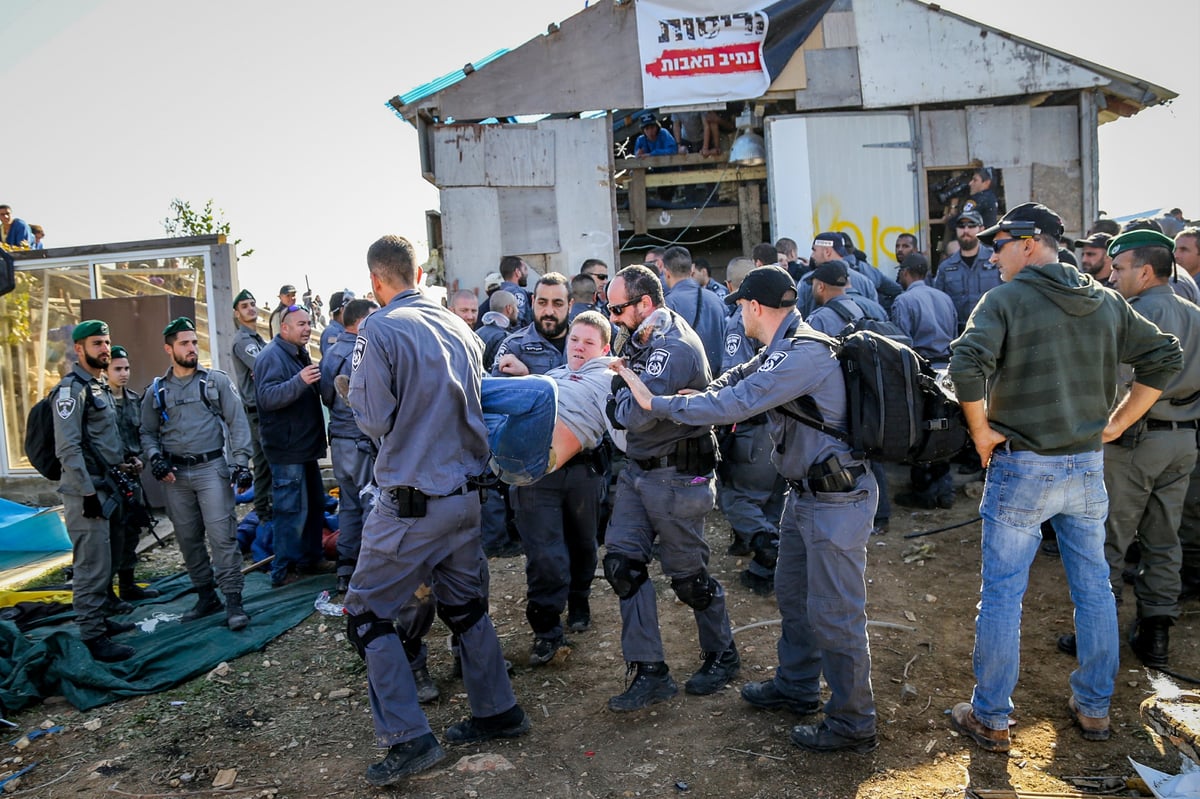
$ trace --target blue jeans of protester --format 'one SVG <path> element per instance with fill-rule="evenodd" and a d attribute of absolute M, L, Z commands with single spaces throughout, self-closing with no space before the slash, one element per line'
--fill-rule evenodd
<path fill-rule="evenodd" d="M 539 375 L 483 379 L 481 389 L 482 406 L 489 433 L 489 443 L 495 468 L 504 482 L 514 485 L 525 485 L 543 476 L 549 467 L 549 456 L 557 413 L 557 388 L 553 380 Z"/>
<path fill-rule="evenodd" d="M 297 464 L 271 464 L 274 533 L 273 544 L 275 557 L 271 565 L 272 583 L 279 584 L 287 577 L 289 568 L 308 568 L 316 566 L 323 560 L 322 537 L 324 522 L 324 491 L 319 468 L 316 460 Z"/>
<path fill-rule="evenodd" d="M 994 452 L 987 470 L 980 511 L 983 521 L 981 599 L 978 608 L 973 664 L 976 681 L 972 702 L 976 718 L 989 729 L 1006 729 L 1013 706 L 1010 696 L 1018 681 L 1022 600 L 1028 584 L 1029 568 L 1041 546 L 1040 523 L 1050 520 L 1056 532 L 1070 594 L 1074 604 L 1078 667 L 1069 678 L 1075 700 L 1084 716 L 1106 717 L 1120 660 L 1116 611 L 1104 551 L 1108 499 L 1103 478 L 1103 453 L 1099 451 L 1051 457 L 1028 451 L 1010 451 L 1004 444 Z"/>

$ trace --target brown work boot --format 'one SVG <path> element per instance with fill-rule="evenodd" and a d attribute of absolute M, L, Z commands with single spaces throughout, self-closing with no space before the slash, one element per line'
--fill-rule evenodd
<path fill-rule="evenodd" d="M 1084 739 L 1090 741 L 1107 741 L 1111 736 L 1110 721 L 1107 715 L 1098 718 L 1083 715 L 1078 706 L 1073 695 L 1069 700 L 1068 705 L 1073 721 L 1080 729 Z"/>
<path fill-rule="evenodd" d="M 960 702 L 953 707 L 951 717 L 953 726 L 961 733 L 971 738 L 983 749 L 994 752 L 1007 752 L 1010 747 L 1009 729 L 997 730 L 991 729 L 982 724 L 975 716 L 971 702 Z"/>

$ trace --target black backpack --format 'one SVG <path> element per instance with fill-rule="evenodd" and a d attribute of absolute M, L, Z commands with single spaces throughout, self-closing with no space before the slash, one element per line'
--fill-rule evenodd
<path fill-rule="evenodd" d="M 24 442 L 24 451 L 32 466 L 42 475 L 52 481 L 60 481 L 62 474 L 61 463 L 56 454 L 56 442 L 54 428 L 54 419 L 56 399 L 58 389 L 57 387 L 32 406 L 27 417 Z M 84 411 L 86 425 L 86 412 L 90 401 L 85 400 Z M 79 382 L 77 378 L 72 381 L 72 389 Z"/>
<path fill-rule="evenodd" d="M 891 339 L 909 347 L 913 346 L 911 338 L 895 324 L 889 321 L 875 319 L 869 317 L 864 314 L 856 318 L 846 306 L 845 302 L 834 301 L 826 304 L 847 323 L 845 328 L 838 334 L 838 338 L 843 338 L 855 332 L 866 330 Z M 852 304 L 854 298 L 848 298 Z M 861 312 L 861 306 L 855 305 Z"/>
<path fill-rule="evenodd" d="M 870 330 L 859 330 L 834 339 L 820 334 L 805 333 L 798 336 L 818 340 L 829 345 L 841 364 L 847 390 L 848 432 L 824 424 L 811 401 L 794 400 L 778 408 L 780 412 L 849 444 L 854 457 L 904 464 L 926 464 L 950 460 L 971 444 L 969 433 L 961 407 L 939 384 L 936 373 L 928 361 L 903 343 Z"/>

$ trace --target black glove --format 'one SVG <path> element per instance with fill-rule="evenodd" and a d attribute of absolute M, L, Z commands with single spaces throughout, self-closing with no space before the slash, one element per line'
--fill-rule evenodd
<path fill-rule="evenodd" d="M 84 518 L 94 519 L 103 518 L 103 513 L 102 506 L 97 494 L 94 493 L 83 497 L 82 514 Z"/>
<path fill-rule="evenodd" d="M 249 489 L 253 484 L 253 474 L 247 467 L 241 466 L 235 466 L 232 475 L 234 484 L 238 492 L 243 492 Z"/>
<path fill-rule="evenodd" d="M 173 471 L 172 467 L 167 459 L 162 454 L 157 454 L 151 460 L 151 470 L 152 474 L 156 479 L 161 481 Z"/>

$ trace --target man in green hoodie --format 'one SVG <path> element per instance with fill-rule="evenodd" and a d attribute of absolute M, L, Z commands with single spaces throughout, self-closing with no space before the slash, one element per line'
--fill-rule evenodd
<path fill-rule="evenodd" d="M 1056 530 L 1066 576 L 1075 605 L 1078 668 L 1070 677 L 1069 713 L 1087 740 L 1106 740 L 1110 735 L 1108 711 L 1119 662 L 1117 620 L 1104 549 L 1108 502 L 1104 487 L 1102 443 L 1113 441 L 1148 411 L 1183 365 L 1179 342 L 1136 313 L 1121 296 L 1056 258 L 1063 227 L 1060 217 L 1042 204 L 1026 203 L 1010 210 L 998 224 L 979 234 L 991 247 L 1003 284 L 985 294 L 971 314 L 962 335 L 952 343 L 950 373 L 982 463 L 988 467 L 982 501 L 982 583 L 973 660 L 976 684 L 972 698 L 952 708 L 953 726 L 990 752 L 1009 750 L 1009 719 L 1019 668 L 1021 606 L 1031 564 L 1039 548 L 1041 523 L 1049 519 Z M 1120 362 L 1134 367 L 1129 393 L 1117 404 L 1114 376 Z"/>

